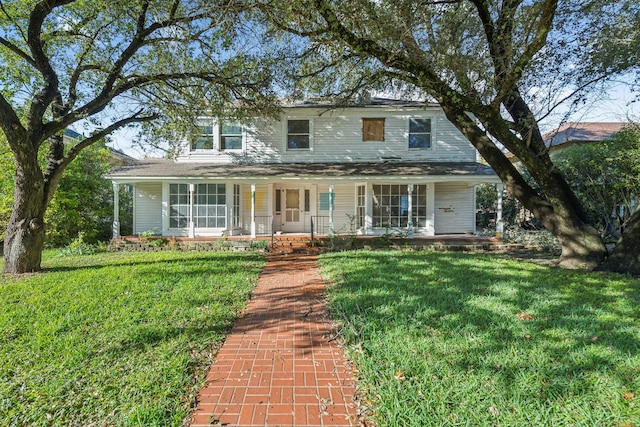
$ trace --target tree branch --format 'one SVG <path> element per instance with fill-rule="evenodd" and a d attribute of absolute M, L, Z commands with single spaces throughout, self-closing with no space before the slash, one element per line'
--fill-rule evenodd
<path fill-rule="evenodd" d="M 141 123 L 156 120 L 159 116 L 158 114 L 142 115 L 144 111 L 140 110 L 128 117 L 117 121 L 109 126 L 99 131 L 95 132 L 90 136 L 82 140 L 70 149 L 65 157 L 60 160 L 50 160 L 44 177 L 45 183 L 45 187 L 44 191 L 47 204 L 49 203 L 66 168 L 80 153 L 84 149 L 89 146 L 104 138 L 116 130 L 133 123 Z"/>
<path fill-rule="evenodd" d="M 31 12 L 27 34 L 28 38 L 27 43 L 31 52 L 35 67 L 43 77 L 45 85 L 33 98 L 28 115 L 27 124 L 27 129 L 34 137 L 32 140 L 37 150 L 41 140 L 40 135 L 36 135 L 41 126 L 45 112 L 58 93 L 59 89 L 59 80 L 44 50 L 44 43 L 41 37 L 42 33 L 42 27 L 47 16 L 57 7 L 73 2 L 75 0 L 45 0 L 37 3 Z"/>
<path fill-rule="evenodd" d="M 26 52 L 22 50 L 14 44 L 2 37 L 0 37 L 0 45 L 4 46 L 12 52 L 16 54 L 26 61 L 30 65 L 34 67 L 36 66 L 35 62 Z"/>

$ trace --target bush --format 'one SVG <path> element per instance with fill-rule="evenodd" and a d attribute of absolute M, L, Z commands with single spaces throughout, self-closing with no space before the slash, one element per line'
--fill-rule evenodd
<path fill-rule="evenodd" d="M 93 244 L 85 242 L 83 233 L 79 233 L 77 237 L 70 243 L 66 246 L 58 250 L 58 255 L 62 257 L 71 256 L 85 255 L 89 255 L 106 251 L 106 243 L 102 242 L 98 242 Z"/>

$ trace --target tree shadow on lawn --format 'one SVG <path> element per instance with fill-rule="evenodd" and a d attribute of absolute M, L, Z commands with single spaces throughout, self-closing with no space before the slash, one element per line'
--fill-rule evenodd
<path fill-rule="evenodd" d="M 335 269 L 338 285 L 333 291 L 332 305 L 348 324 L 355 325 L 352 340 L 359 340 L 366 353 L 367 340 L 375 340 L 399 328 L 407 331 L 405 335 L 425 342 L 431 358 L 448 361 L 449 365 L 456 366 L 462 372 L 480 372 L 508 389 L 513 386 L 517 376 L 525 370 L 534 371 L 544 386 L 539 387 L 542 394 L 564 395 L 573 392 L 572 388 L 588 388 L 597 387 L 588 378 L 605 372 L 621 385 L 632 390 L 636 388 L 640 369 L 638 359 L 631 364 L 630 359 L 637 356 L 640 345 L 640 280 L 631 280 L 623 276 L 561 270 L 485 256 L 456 253 L 447 254 L 413 253 L 394 254 L 370 252 L 353 252 L 329 256 L 322 261 L 329 275 L 335 261 L 341 266 Z M 520 356 L 510 357 L 515 352 Z"/>

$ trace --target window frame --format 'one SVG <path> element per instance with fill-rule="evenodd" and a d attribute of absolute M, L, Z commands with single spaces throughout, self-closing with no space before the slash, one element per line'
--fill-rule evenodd
<path fill-rule="evenodd" d="M 434 145 L 433 141 L 434 129 L 434 121 L 432 117 L 416 116 L 418 117 L 408 117 L 406 126 L 407 138 L 407 149 L 411 151 L 417 151 L 432 150 Z M 411 145 L 411 139 L 412 135 L 428 135 L 429 141 L 429 146 L 427 147 L 414 146 L 413 148 Z M 419 121 L 417 120 L 428 121 L 429 123 L 429 132 L 411 132 L 411 125 L 412 121 Z"/>
<path fill-rule="evenodd" d="M 191 195 L 188 183 L 170 182 L 168 186 L 168 206 L 169 210 L 168 221 L 169 229 L 186 229 L 189 227 L 190 211 L 191 202 L 190 201 Z M 175 197 L 178 200 L 174 203 L 171 199 Z M 186 214 L 181 212 L 186 208 Z M 186 197 L 186 201 L 187 202 L 182 198 Z M 177 191 L 173 191 L 174 187 Z"/>
<path fill-rule="evenodd" d="M 296 152 L 301 151 L 313 151 L 313 119 L 306 117 L 287 117 L 284 123 L 285 143 L 285 147 L 286 151 Z M 289 142 L 289 135 L 302 136 L 307 135 L 308 139 L 308 147 L 297 148 L 295 147 L 290 147 Z M 296 132 L 289 132 L 289 121 L 306 121 L 308 124 L 308 133 Z"/>
<path fill-rule="evenodd" d="M 199 132 L 191 138 L 190 145 L 190 152 L 202 153 L 204 152 L 209 153 L 215 151 L 216 147 L 216 124 L 212 117 L 197 117 L 195 121 L 195 125 Z M 198 142 L 202 139 L 208 139 L 211 145 L 210 149 L 207 147 L 198 147 Z M 207 127 L 211 128 L 211 133 L 205 133 L 202 128 L 206 129 Z"/>
<path fill-rule="evenodd" d="M 371 190 L 372 212 L 372 227 L 380 229 L 386 228 L 397 229 L 403 229 L 408 227 L 408 213 L 409 197 L 411 197 L 412 227 L 421 229 L 427 227 L 428 221 L 428 185 L 425 183 L 413 184 L 413 190 L 409 193 L 409 184 L 388 183 L 372 184 Z M 378 194 L 376 190 L 380 191 Z"/>
<path fill-rule="evenodd" d="M 223 182 L 201 182 L 195 184 L 194 189 L 193 216 L 194 228 L 199 229 L 226 229 L 228 222 L 227 208 L 229 204 L 227 194 L 227 184 Z M 202 187 L 206 190 L 204 193 L 200 192 Z M 209 215 L 215 209 L 215 215 Z M 222 218 L 222 226 L 218 225 Z M 200 214 L 200 209 L 206 214 Z M 204 226 L 201 225 L 201 221 L 205 222 Z M 215 222 L 215 226 L 212 226 L 211 222 Z M 216 191 L 209 192 L 212 188 Z"/>
<path fill-rule="evenodd" d="M 246 144 L 246 129 L 244 125 L 238 122 L 217 119 L 210 117 L 196 117 L 196 128 L 211 127 L 211 133 L 200 132 L 191 139 L 190 145 L 190 153 L 205 153 L 209 154 L 211 153 L 240 152 L 245 150 Z M 223 138 L 228 136 L 239 136 L 241 141 L 241 148 L 223 148 Z M 197 141 L 205 138 L 210 139 L 211 148 L 197 148 Z M 240 128 L 240 133 L 233 133 L 223 132 L 224 125 L 231 127 L 235 126 Z"/>
<path fill-rule="evenodd" d="M 223 152 L 238 152 L 244 150 L 245 144 L 245 127 L 241 123 L 230 121 L 221 120 L 217 122 L 218 126 L 218 134 L 217 138 L 218 144 L 218 151 Z M 228 136 L 240 138 L 240 148 L 223 148 L 223 138 L 228 137 Z M 225 124 L 229 127 L 239 127 L 239 133 L 235 133 L 223 132 Z"/>

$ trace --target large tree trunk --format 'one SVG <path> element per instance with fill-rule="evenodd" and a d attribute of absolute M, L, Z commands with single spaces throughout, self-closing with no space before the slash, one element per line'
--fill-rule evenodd
<path fill-rule="evenodd" d="M 540 220 L 545 227 L 560 240 L 562 251 L 559 263 L 560 267 L 576 269 L 580 268 L 593 269 L 605 259 L 607 251 L 601 237 L 595 228 L 590 225 L 581 204 L 562 175 L 554 167 L 545 149 L 540 136 L 538 136 L 538 152 L 531 154 L 523 149 L 521 159 L 535 179 L 546 198 L 542 198 L 527 182 L 519 171 L 505 155 L 487 136 L 464 111 L 442 102 L 445 114 L 468 139 L 502 180 L 506 189 Z M 507 141 L 514 137 L 510 129 L 501 132 L 503 121 L 497 114 L 490 124 L 495 133 L 502 136 L 501 141 Z"/>
<path fill-rule="evenodd" d="M 41 171 L 36 163 L 26 168 L 19 165 L 16 175 L 13 210 L 5 233 L 4 252 L 4 272 L 17 274 L 40 271 L 41 266 L 41 258 L 45 235 L 44 216 L 46 208 L 46 199 L 44 195 L 44 183 Z"/>
<path fill-rule="evenodd" d="M 603 264 L 599 269 L 610 271 L 626 273 L 634 275 L 640 275 L 640 209 L 634 213 L 621 238 L 608 259 Z"/>
<path fill-rule="evenodd" d="M 559 260 L 559 266 L 571 269 L 594 269 L 605 259 L 607 252 L 601 237 L 595 228 L 590 225 L 583 222 L 578 217 L 566 217 L 555 215 L 546 218 L 542 221 L 546 228 L 550 230 L 560 241 L 562 251 Z"/>

